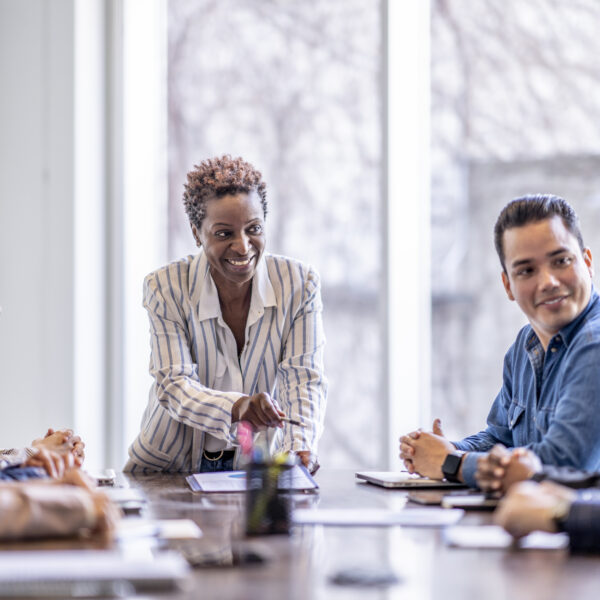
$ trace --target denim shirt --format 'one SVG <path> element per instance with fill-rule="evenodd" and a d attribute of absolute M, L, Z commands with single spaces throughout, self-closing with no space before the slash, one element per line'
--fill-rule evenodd
<path fill-rule="evenodd" d="M 493 404 L 487 419 L 487 429 L 453 444 L 459 449 L 469 453 L 463 461 L 463 476 L 467 484 L 474 487 L 478 457 L 497 443 L 510 447 L 526 447 L 536 453 L 544 464 L 570 466 L 581 469 L 600 470 L 600 299 L 593 286 L 590 301 L 580 315 L 550 339 L 546 353 L 530 325 L 524 327 L 505 356 L 502 387 Z"/>

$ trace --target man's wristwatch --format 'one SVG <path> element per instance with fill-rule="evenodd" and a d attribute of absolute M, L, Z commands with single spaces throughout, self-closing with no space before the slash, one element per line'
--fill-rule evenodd
<path fill-rule="evenodd" d="M 458 475 L 465 452 L 457 451 L 447 455 L 442 466 L 442 472 L 446 480 L 450 482 L 456 483 L 460 482 Z"/>

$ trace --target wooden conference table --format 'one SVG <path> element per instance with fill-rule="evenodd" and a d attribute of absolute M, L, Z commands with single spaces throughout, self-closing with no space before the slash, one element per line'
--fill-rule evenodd
<path fill-rule="evenodd" d="M 192 494 L 183 476 L 158 474 L 141 476 L 123 475 L 131 487 L 140 488 L 148 498 L 147 516 L 154 518 L 190 518 L 203 530 L 203 538 L 194 542 L 194 551 L 203 561 L 224 564 L 193 569 L 187 590 L 169 595 L 151 595 L 152 598 L 205 598 L 257 600 L 306 599 L 444 599 L 528 600 L 535 599 L 574 599 L 597 598 L 600 588 L 600 557 L 570 556 L 567 550 L 475 550 L 446 547 L 439 528 L 377 527 L 327 527 L 319 525 L 295 526 L 291 536 L 271 536 L 243 539 L 243 494 Z M 399 508 L 404 504 L 406 491 L 386 490 L 364 483 L 357 483 L 352 471 L 329 471 L 324 467 L 316 476 L 321 492 L 317 495 L 300 495 L 293 497 L 297 507 L 342 508 Z M 383 588 L 340 585 L 330 581 L 335 574 L 361 567 L 372 569 L 387 567 L 399 577 L 399 583 Z M 468 512 L 460 523 L 466 525 L 487 524 L 491 519 L 491 513 Z M 246 556 L 247 564 L 228 566 L 234 556 Z"/>

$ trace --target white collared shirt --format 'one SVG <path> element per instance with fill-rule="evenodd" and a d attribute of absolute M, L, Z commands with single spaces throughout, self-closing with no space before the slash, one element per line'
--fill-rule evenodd
<path fill-rule="evenodd" d="M 238 359 L 236 342 L 232 332 L 223 320 L 216 287 L 210 273 L 206 256 L 201 252 L 161 268 L 145 278 L 144 303 L 150 318 L 151 348 L 150 372 L 154 378 L 140 433 L 129 449 L 130 459 L 125 470 L 193 471 L 198 469 L 206 433 L 228 446 L 236 445 L 231 429 L 231 407 L 241 396 L 265 392 L 275 398 L 286 415 L 305 423 L 304 427 L 285 425 L 278 446 L 285 451 L 316 450 L 322 430 L 326 398 L 326 382 L 323 372 L 324 338 L 321 319 L 320 283 L 317 273 L 310 267 L 289 258 L 266 254 L 260 260 L 253 279 L 251 302 L 245 332 L 245 344 Z"/>
<path fill-rule="evenodd" d="M 241 355 L 238 357 L 237 343 L 230 329 L 223 319 L 217 288 L 210 274 L 205 283 L 205 292 L 202 296 L 198 310 L 198 314 L 200 321 L 212 318 L 216 319 L 216 328 L 222 330 L 218 333 L 226 349 L 225 355 L 224 371 L 216 373 L 213 385 L 216 390 L 238 390 L 243 389 L 243 378 L 241 368 Z M 261 258 L 252 282 L 251 301 L 245 331 L 245 344 L 243 351 L 247 349 L 249 329 L 264 313 L 265 307 L 276 306 L 275 296 L 265 271 L 264 265 Z M 222 450 L 230 450 L 234 448 L 228 441 L 205 432 L 203 448 L 208 451 L 215 452 Z"/>

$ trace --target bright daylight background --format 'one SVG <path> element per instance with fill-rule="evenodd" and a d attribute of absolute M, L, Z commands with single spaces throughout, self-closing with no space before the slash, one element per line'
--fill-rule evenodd
<path fill-rule="evenodd" d="M 497 212 L 511 197 L 533 191 L 565 195 L 580 213 L 584 236 L 593 249 L 600 220 L 600 69 L 598 65 L 600 4 L 594 0 L 430 0 L 77 0 L 0 0 L 0 157 L 4 166 L 0 187 L 0 378 L 3 385 L 0 446 L 23 445 L 50 426 L 72 426 L 86 439 L 90 466 L 122 466 L 148 397 L 148 325 L 140 300 L 143 275 L 162 264 L 195 251 L 180 201 L 186 172 L 204 158 L 225 153 L 242 156 L 262 170 L 269 189 L 268 249 L 313 263 L 321 273 L 330 394 L 320 462 L 335 467 L 396 467 L 397 435 L 441 415 L 448 435 L 455 438 L 480 429 L 500 382 L 502 357 L 523 320 L 516 307 L 504 299 L 491 233 Z"/>
<path fill-rule="evenodd" d="M 327 425 L 320 451 L 326 463 L 373 464 L 383 461 L 383 448 L 378 442 L 384 432 L 383 340 L 382 319 L 385 309 L 382 283 L 385 276 L 383 221 L 383 169 L 384 79 L 382 5 L 379 1 L 311 2 L 258 2 L 171 0 L 168 5 L 169 83 L 168 88 L 169 192 L 168 246 L 170 260 L 195 251 L 181 198 L 186 172 L 204 158 L 226 153 L 246 158 L 260 169 L 268 185 L 267 251 L 292 256 L 315 265 L 321 275 L 327 345 L 326 364 L 330 387 Z"/>

